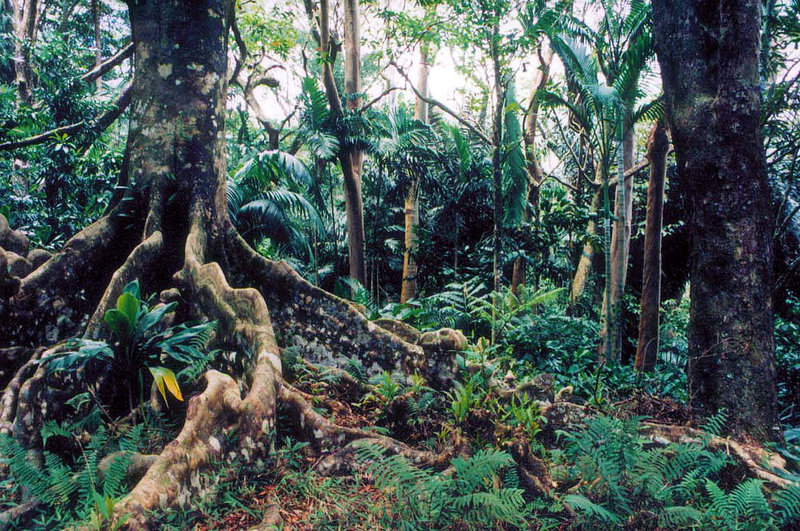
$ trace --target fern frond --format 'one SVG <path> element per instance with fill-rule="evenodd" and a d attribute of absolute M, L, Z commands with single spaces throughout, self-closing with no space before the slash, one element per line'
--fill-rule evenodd
<path fill-rule="evenodd" d="M 568 494 L 562 500 L 577 511 L 591 518 L 598 518 L 602 521 L 609 524 L 616 524 L 621 521 L 620 517 L 599 504 L 593 502 L 585 496 L 576 494 Z"/>
<path fill-rule="evenodd" d="M 800 525 L 800 485 L 794 485 L 780 491 L 775 495 L 773 500 L 776 508 L 776 512 L 782 525 L 788 526 L 791 524 Z"/>

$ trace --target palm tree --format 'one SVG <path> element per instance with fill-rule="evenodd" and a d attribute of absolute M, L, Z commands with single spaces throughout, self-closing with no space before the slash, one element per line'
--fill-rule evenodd
<path fill-rule="evenodd" d="M 308 235 L 324 233 L 325 229 L 315 207 L 304 197 L 309 191 L 313 181 L 307 167 L 296 157 L 284 152 L 267 150 L 247 158 L 242 165 L 228 180 L 227 186 L 229 215 L 243 237 L 251 243 L 257 244 L 267 238 L 285 254 L 300 258 L 310 257 L 312 253 Z"/>
<path fill-rule="evenodd" d="M 624 291 L 629 249 L 632 205 L 632 176 L 625 174 L 634 164 L 634 124 L 644 118 L 652 119 L 660 114 L 661 104 L 659 99 L 636 106 L 642 95 L 640 80 L 653 54 L 649 4 L 637 0 L 631 3 L 629 10 L 623 10 L 619 4 L 603 2 L 603 17 L 598 32 L 577 23 L 572 36 L 557 36 L 552 39 L 553 48 L 564 64 L 571 84 L 575 87 L 576 96 L 572 102 L 559 95 L 546 95 L 551 101 L 565 105 L 586 136 L 595 162 L 595 193 L 591 207 L 598 211 L 602 202 L 603 213 L 605 264 L 605 288 L 602 316 L 603 326 L 601 351 L 607 359 L 619 359 L 622 345 L 622 328 L 619 324 L 620 302 Z M 582 292 L 590 270 L 594 247 L 591 237 L 597 228 L 593 222 L 588 228 L 589 238 L 585 245 L 571 289 L 571 302 L 575 302 Z M 612 235 L 609 188 L 611 184 L 610 173 L 615 157 L 618 175 L 614 212 L 615 223 Z M 586 45 L 591 42 L 591 52 Z"/>
<path fill-rule="evenodd" d="M 403 278 L 401 292 L 401 302 L 407 302 L 412 293 L 410 286 L 413 284 L 413 294 L 416 294 L 416 237 L 418 218 L 416 223 L 411 223 L 410 218 L 416 213 L 408 208 L 408 198 L 413 195 L 415 207 L 418 199 L 420 184 L 429 178 L 429 166 L 438 157 L 431 147 L 435 138 L 429 126 L 411 114 L 406 108 L 401 106 L 390 110 L 386 113 L 376 115 L 373 121 L 373 131 L 376 137 L 369 152 L 378 166 L 379 179 L 385 179 L 387 183 L 381 182 L 377 185 L 383 187 L 385 183 L 398 190 L 406 200 L 403 259 Z M 381 253 L 377 248 L 377 242 L 373 241 L 370 255 L 376 256 Z M 378 290 L 376 285 L 374 291 L 376 295 Z M 388 208 L 382 204 L 380 208 Z"/>

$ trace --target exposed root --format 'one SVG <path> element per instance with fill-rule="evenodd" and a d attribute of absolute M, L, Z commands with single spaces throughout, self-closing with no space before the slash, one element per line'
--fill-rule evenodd
<path fill-rule="evenodd" d="M 315 447 L 322 450 L 344 446 L 356 441 L 360 444 L 367 443 L 377 444 L 391 453 L 404 456 L 414 464 L 442 468 L 452 458 L 452 452 L 438 453 L 413 449 L 405 444 L 392 438 L 361 429 L 337 425 L 315 411 L 309 402 L 295 389 L 282 381 L 279 391 L 279 402 L 287 407 L 295 425 L 299 427 L 304 436 Z M 346 449 L 320 461 L 317 465 L 317 470 L 321 472 L 336 469 L 340 466 L 335 461 L 345 461 L 350 458 L 349 454 L 355 449 L 349 445 L 350 450 Z"/>
<path fill-rule="evenodd" d="M 27 363 L 35 352 L 36 349 L 27 347 L 10 347 L 6 348 L 0 348 L 0 386 L 6 386 L 11 380 L 18 369 Z"/>
<path fill-rule="evenodd" d="M 517 465 L 517 470 L 520 481 L 526 492 L 532 499 L 549 496 L 552 489 L 555 485 L 551 478 L 546 464 L 532 453 L 530 445 L 527 441 L 517 439 L 506 444 L 506 448 L 514 459 Z"/>
<path fill-rule="evenodd" d="M 240 393 L 235 381 L 230 377 L 216 371 L 209 371 L 206 375 L 207 386 L 204 392 L 190 400 L 184 426 L 177 438 L 168 444 L 150 467 L 144 477 L 126 497 L 115 506 L 115 515 L 118 520 L 128 517 L 124 524 L 131 529 L 148 529 L 148 513 L 160 507 L 167 507 L 173 504 L 185 504 L 193 494 L 205 487 L 202 483 L 201 471 L 209 466 L 215 460 L 221 460 L 226 449 L 224 445 L 231 426 L 235 425 L 241 406 Z"/>
<path fill-rule="evenodd" d="M 9 267 L 8 253 L 1 248 L 0 249 L 0 300 L 8 299 L 16 295 L 19 289 L 21 282 L 19 278 L 10 272 Z"/>
<path fill-rule="evenodd" d="M 74 290 L 74 285 L 80 285 L 80 281 L 91 268 L 93 264 L 108 262 L 109 252 L 119 234 L 120 220 L 117 219 L 119 212 L 115 211 L 85 228 L 69 240 L 59 252 L 54 255 L 44 264 L 23 280 L 18 298 L 22 300 L 55 290 L 60 291 Z"/>
<path fill-rule="evenodd" d="M 706 440 L 709 447 L 715 450 L 727 453 L 738 463 L 744 466 L 754 476 L 778 488 L 787 488 L 798 483 L 778 474 L 790 475 L 786 468 L 786 462 L 781 456 L 760 446 L 734 441 L 730 439 L 711 436 L 703 431 L 683 426 L 663 425 L 652 423 L 643 423 L 645 435 L 652 440 L 661 444 L 678 443 L 699 443 Z"/>
<path fill-rule="evenodd" d="M 121 211 L 118 207 L 108 215 L 93 223 L 71 238 L 60 251 L 49 258 L 47 253 L 30 254 L 39 266 L 22 278 L 0 274 L 0 312 L 0 318 L 5 319 L 8 325 L 0 328 L 0 345 L 13 344 L 52 344 L 62 339 L 76 334 L 86 313 L 91 312 L 106 286 L 109 277 L 133 245 L 130 238 L 137 228 L 130 224 L 130 217 L 121 215 Z"/>
<path fill-rule="evenodd" d="M 123 457 L 127 455 L 129 460 L 127 470 L 126 479 L 134 483 L 138 483 L 157 460 L 159 456 L 151 454 L 132 453 L 123 451 L 118 451 L 105 456 L 98 465 L 98 478 L 102 480 L 115 460 Z"/>
<path fill-rule="evenodd" d="M 205 235 L 197 216 L 187 239 L 184 269 L 176 277 L 179 286 L 199 312 L 218 320 L 220 336 L 234 342 L 236 347 L 254 353 L 255 365 L 248 394 L 243 400 L 238 386 L 232 378 L 216 371 L 206 373 L 208 385 L 204 392 L 190 401 L 184 428 L 176 439 L 167 446 L 134 489 L 114 510 L 118 521 L 125 515 L 131 515 L 125 525 L 134 529 L 147 527 L 147 513 L 157 508 L 186 503 L 193 494 L 207 487 L 201 482 L 201 473 L 215 461 L 232 457 L 237 450 L 247 463 L 267 453 L 268 437 L 274 426 L 276 399 L 276 374 L 280 375 L 280 360 L 266 305 L 259 292 L 253 289 L 234 289 L 229 286 L 218 263 L 202 264 L 206 248 Z M 235 432 L 238 442 L 238 449 L 230 447 L 230 436 Z"/>
<path fill-rule="evenodd" d="M 300 356 L 316 364 L 344 367 L 349 359 L 359 359 L 370 376 L 382 371 L 426 374 L 426 359 L 421 347 L 409 343 L 369 321 L 350 303 L 312 285 L 306 281 L 286 263 L 271 261 L 254 252 L 239 235 L 234 233 L 228 249 L 229 255 L 239 274 L 239 282 L 257 287 L 266 301 L 272 321 L 281 333 L 286 347 L 294 347 Z"/>
<path fill-rule="evenodd" d="M 21 389 L 24 383 L 33 375 L 37 368 L 37 363 L 46 349 L 41 348 L 33 351 L 28 361 L 21 366 L 16 372 L 4 390 L 0 404 L 0 433 L 8 433 L 16 416 L 18 401 Z"/>
<path fill-rule="evenodd" d="M 255 526 L 251 527 L 248 531 L 275 531 L 283 528 L 283 520 L 280 513 L 280 505 L 277 500 L 271 498 L 267 503 L 264 510 L 264 515 L 261 522 Z"/>
<path fill-rule="evenodd" d="M 23 523 L 23 529 L 25 521 L 40 505 L 39 499 L 32 498 L 24 502 L 1 513 L 0 514 L 0 531 L 4 531 L 11 528 L 13 523 Z M 15 525 L 13 528 L 17 528 Z"/>
<path fill-rule="evenodd" d="M 103 318 L 106 312 L 115 302 L 117 298 L 128 283 L 140 277 L 143 271 L 156 260 L 163 250 L 163 239 L 161 231 L 156 231 L 135 247 L 123 264 L 115 271 L 85 330 L 84 337 L 95 339 L 99 337 L 103 322 Z"/>

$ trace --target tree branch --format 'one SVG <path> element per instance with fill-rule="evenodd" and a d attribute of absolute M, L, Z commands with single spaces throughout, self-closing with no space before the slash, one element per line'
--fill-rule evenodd
<path fill-rule="evenodd" d="M 423 101 L 438 108 L 455 119 L 480 138 L 485 143 L 490 146 L 494 144 L 491 139 L 479 129 L 476 125 L 462 117 L 445 105 L 437 100 L 428 97 L 424 95 L 415 87 L 402 67 L 401 67 L 393 61 L 391 63 L 405 80 L 418 98 Z"/>
<path fill-rule="evenodd" d="M 380 95 L 373 99 L 363 106 L 360 110 L 362 112 L 366 110 L 377 103 L 386 96 L 392 92 L 403 88 L 401 87 L 392 86 L 383 91 Z"/>
<path fill-rule="evenodd" d="M 92 123 L 88 124 L 84 121 L 58 127 L 37 135 L 21 140 L 0 143 L 0 152 L 14 150 L 44 143 L 51 139 L 56 135 L 67 135 L 74 134 L 88 128 L 92 128 L 99 132 L 104 130 L 110 126 L 122 113 L 130 103 L 132 95 L 132 81 L 124 89 L 112 106 L 102 114 Z"/>
<path fill-rule="evenodd" d="M 240 31 L 236 20 L 235 13 L 231 13 L 231 22 L 230 24 L 234 39 L 240 52 L 240 56 L 236 59 L 236 63 L 232 75 L 230 76 L 229 83 L 236 80 L 243 66 L 248 54 L 247 48 Z"/>
<path fill-rule="evenodd" d="M 114 55 L 110 57 L 103 62 L 81 76 L 81 80 L 89 84 L 90 84 L 118 65 L 133 55 L 134 47 L 132 42 L 123 47 Z"/>

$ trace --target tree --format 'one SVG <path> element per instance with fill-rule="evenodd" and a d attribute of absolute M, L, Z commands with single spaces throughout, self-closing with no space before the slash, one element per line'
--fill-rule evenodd
<path fill-rule="evenodd" d="M 424 368 L 424 351 L 367 322 L 353 306 L 310 285 L 285 264 L 268 261 L 250 249 L 232 226 L 226 201 L 224 131 L 225 100 L 228 78 L 227 35 L 235 3 L 228 0 L 180 1 L 141 0 L 128 4 L 135 49 L 127 168 L 131 183 L 123 199 L 114 204 L 109 214 L 77 234 L 54 257 L 23 278 L 12 277 L 3 266 L 0 282 L 6 289 L 0 302 L 0 319 L 9 324 L 0 331 L 0 345 L 14 347 L 27 355 L 4 394 L 0 414 L 3 430 L 10 429 L 31 455 L 42 455 L 41 426 L 46 419 L 66 417 L 65 398 L 74 395 L 74 382 L 52 377 L 37 361 L 66 348 L 62 340 L 80 333 L 87 339 L 109 337 L 104 315 L 132 279 L 141 279 L 144 291 L 160 292 L 163 303 L 181 298 L 192 316 L 217 321 L 217 345 L 247 358 L 251 367 L 244 398 L 234 377 L 213 370 L 206 373 L 206 389 L 190 401 L 184 426 L 176 440 L 165 448 L 130 494 L 115 505 L 115 519 L 131 527 L 146 527 L 151 509 L 176 503 L 189 492 L 205 488 L 202 472 L 233 451 L 252 461 L 269 452 L 269 436 L 277 421 L 276 405 L 282 402 L 298 431 L 322 448 L 345 444 L 356 439 L 367 439 L 421 463 L 437 459 L 434 454 L 413 450 L 391 439 L 361 429 L 339 427 L 315 411 L 302 395 L 283 380 L 276 328 L 300 356 L 329 358 L 362 356 L 369 371 Z M 116 393 L 116 383 L 100 375 L 95 383 L 101 396 Z M 233 440 L 227 436 L 233 429 L 239 435 Z"/>
<path fill-rule="evenodd" d="M 419 208 L 419 182 L 415 180 L 409 184 L 404 205 L 404 217 L 405 221 L 403 271 L 400 302 L 405 303 L 416 296 L 418 291 L 417 279 L 418 269 L 416 259 L 418 247 Z M 430 69 L 435 58 L 435 49 L 432 43 L 423 40 L 419 46 L 419 53 L 420 61 L 417 88 L 422 96 L 417 98 L 415 104 L 414 118 L 423 123 L 429 123 L 429 104 L 424 98 L 428 96 L 428 81 Z"/>
<path fill-rule="evenodd" d="M 334 120 L 339 121 L 339 126 L 344 128 L 345 109 L 350 112 L 357 111 L 362 105 L 361 85 L 360 28 L 358 9 L 358 0 L 346 0 L 345 5 L 345 35 L 344 39 L 345 69 L 345 106 L 343 107 L 340 95 L 333 72 L 333 66 L 338 50 L 331 41 L 330 16 L 329 0 L 320 0 L 316 20 L 318 27 L 318 37 L 323 83 Z M 364 155 L 363 150 L 355 144 L 340 139 L 338 157 L 343 175 L 347 221 L 350 278 L 366 286 L 365 240 L 364 236 L 363 203 L 361 188 L 361 177 Z M 307 2 L 309 15 L 313 11 Z"/>
<path fill-rule="evenodd" d="M 524 150 L 528 180 L 527 207 L 533 211 L 534 218 L 538 218 L 539 189 L 545 179 L 536 151 L 536 131 L 539 125 L 539 111 L 540 103 L 539 92 L 543 91 L 549 80 L 550 68 L 554 54 L 552 48 L 542 41 L 537 51 L 538 65 L 532 85 L 528 108 L 524 120 Z M 527 277 L 527 266 L 522 256 L 518 257 L 514 262 L 511 287 L 513 293 L 517 294 L 520 286 L 525 285 Z M 525 212 L 527 219 L 529 216 L 527 208 Z M 530 22 L 530 16 L 523 19 Z"/>
<path fill-rule="evenodd" d="M 648 104 L 637 110 L 635 106 L 640 95 L 639 81 L 652 54 L 652 37 L 650 29 L 650 8 L 645 2 L 633 1 L 626 16 L 621 16 L 618 12 L 619 6 L 605 6 L 603 28 L 598 34 L 596 40 L 600 64 L 606 78 L 614 87 L 620 99 L 621 113 L 621 142 L 619 147 L 621 154 L 618 164 L 619 177 L 614 205 L 614 222 L 611 236 L 610 275 L 606 280 L 607 287 L 602 312 L 601 351 L 607 359 L 621 359 L 623 340 L 622 302 L 625 292 L 629 255 L 633 198 L 633 175 L 625 175 L 635 164 L 635 124 L 649 109 Z"/>
<path fill-rule="evenodd" d="M 652 371 L 656 364 L 659 347 L 659 316 L 661 297 L 661 235 L 663 224 L 664 189 L 669 141 L 663 122 L 659 120 L 653 128 L 648 144 L 648 158 L 650 165 L 650 174 L 646 214 L 645 240 L 644 245 L 645 249 L 640 311 L 639 332 L 635 362 L 636 369 L 644 371 Z"/>
<path fill-rule="evenodd" d="M 27 104 L 32 103 L 32 73 L 30 65 L 31 48 L 35 41 L 41 6 L 37 0 L 18 0 L 13 2 L 13 22 L 15 42 L 14 49 L 14 61 L 15 79 L 20 99 Z"/>
<path fill-rule="evenodd" d="M 764 152 L 760 134 L 760 87 L 759 82 L 760 4 L 738 0 L 721 1 L 654 0 L 653 7 L 655 45 L 661 73 L 680 180 L 689 194 L 689 223 L 691 238 L 691 297 L 688 370 L 690 404 L 700 415 L 710 415 L 720 410 L 727 410 L 730 431 L 764 440 L 772 437 L 777 421 L 773 332 L 773 272 L 772 223 Z"/>

